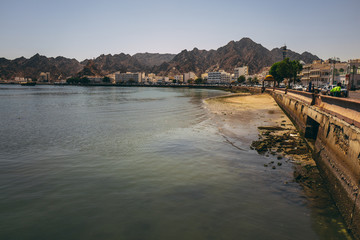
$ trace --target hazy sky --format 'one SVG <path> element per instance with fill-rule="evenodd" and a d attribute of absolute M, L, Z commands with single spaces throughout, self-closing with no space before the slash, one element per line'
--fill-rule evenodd
<path fill-rule="evenodd" d="M 102 54 L 134 53 L 143 52 L 178 53 L 184 49 L 192 50 L 195 46 L 200 49 L 216 49 L 227 44 L 231 40 L 237 41 L 244 37 L 249 37 L 254 41 L 269 49 L 280 47 L 286 43 L 289 49 L 300 53 L 308 51 L 324 59 L 336 56 L 343 60 L 360 58 L 360 0 L 240 0 L 176 0 L 133 0 L 129 1 L 117 0 L 0 0 L 0 57 L 12 59 L 22 56 L 30 57 L 37 53 L 50 57 L 63 56 L 80 60 L 96 57 Z"/>

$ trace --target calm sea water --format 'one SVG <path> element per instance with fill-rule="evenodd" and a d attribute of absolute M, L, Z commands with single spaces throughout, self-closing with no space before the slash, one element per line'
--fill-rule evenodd
<path fill-rule="evenodd" d="M 330 200 L 323 196 L 318 202 L 308 199 L 299 185 L 292 180 L 293 169 L 291 164 L 284 164 L 280 171 L 264 168 L 264 157 L 251 150 L 239 150 L 227 142 L 212 121 L 202 103 L 202 99 L 223 94 L 219 91 L 192 89 L 44 86 L 31 87 L 0 85 L 0 239 L 210 239 L 346 239 L 341 220 Z"/>

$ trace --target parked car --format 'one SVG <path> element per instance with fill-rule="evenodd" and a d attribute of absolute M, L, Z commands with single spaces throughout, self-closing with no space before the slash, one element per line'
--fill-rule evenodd
<path fill-rule="evenodd" d="M 326 85 L 326 86 L 322 88 L 321 93 L 321 94 L 326 95 L 334 96 L 332 95 L 334 94 L 330 91 L 335 87 L 337 86 L 335 85 Z M 346 86 L 342 86 L 341 88 L 341 92 L 340 96 L 343 97 L 348 97 L 348 92 Z"/>
<path fill-rule="evenodd" d="M 296 85 L 292 88 L 295 90 L 300 91 L 304 91 L 305 89 L 306 88 L 300 85 Z"/>
<path fill-rule="evenodd" d="M 331 88 L 332 90 L 333 88 L 337 86 L 335 85 L 326 85 L 322 88 L 321 93 L 321 94 L 326 95 L 330 95 Z"/>

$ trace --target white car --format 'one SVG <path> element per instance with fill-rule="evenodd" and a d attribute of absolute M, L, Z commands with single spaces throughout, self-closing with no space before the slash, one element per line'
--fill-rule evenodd
<path fill-rule="evenodd" d="M 294 90 L 303 91 L 304 91 L 305 88 L 303 86 L 299 85 L 295 85 L 293 88 Z"/>

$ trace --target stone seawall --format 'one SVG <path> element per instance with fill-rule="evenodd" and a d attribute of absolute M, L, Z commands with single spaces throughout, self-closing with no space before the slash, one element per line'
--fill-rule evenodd
<path fill-rule="evenodd" d="M 312 150 L 314 159 L 321 174 L 325 181 L 330 192 L 348 227 L 351 231 L 356 239 L 360 239 L 360 196 L 359 192 L 360 176 L 360 128 L 348 117 L 342 118 L 338 116 L 358 116 L 359 112 L 349 109 L 330 104 L 325 104 L 321 102 L 321 97 L 318 96 L 319 100 L 299 94 L 290 93 L 286 94 L 281 91 L 268 91 L 279 105 L 288 115 L 296 125 L 301 134 L 304 136 Z M 331 114 L 335 108 L 338 114 Z"/>

